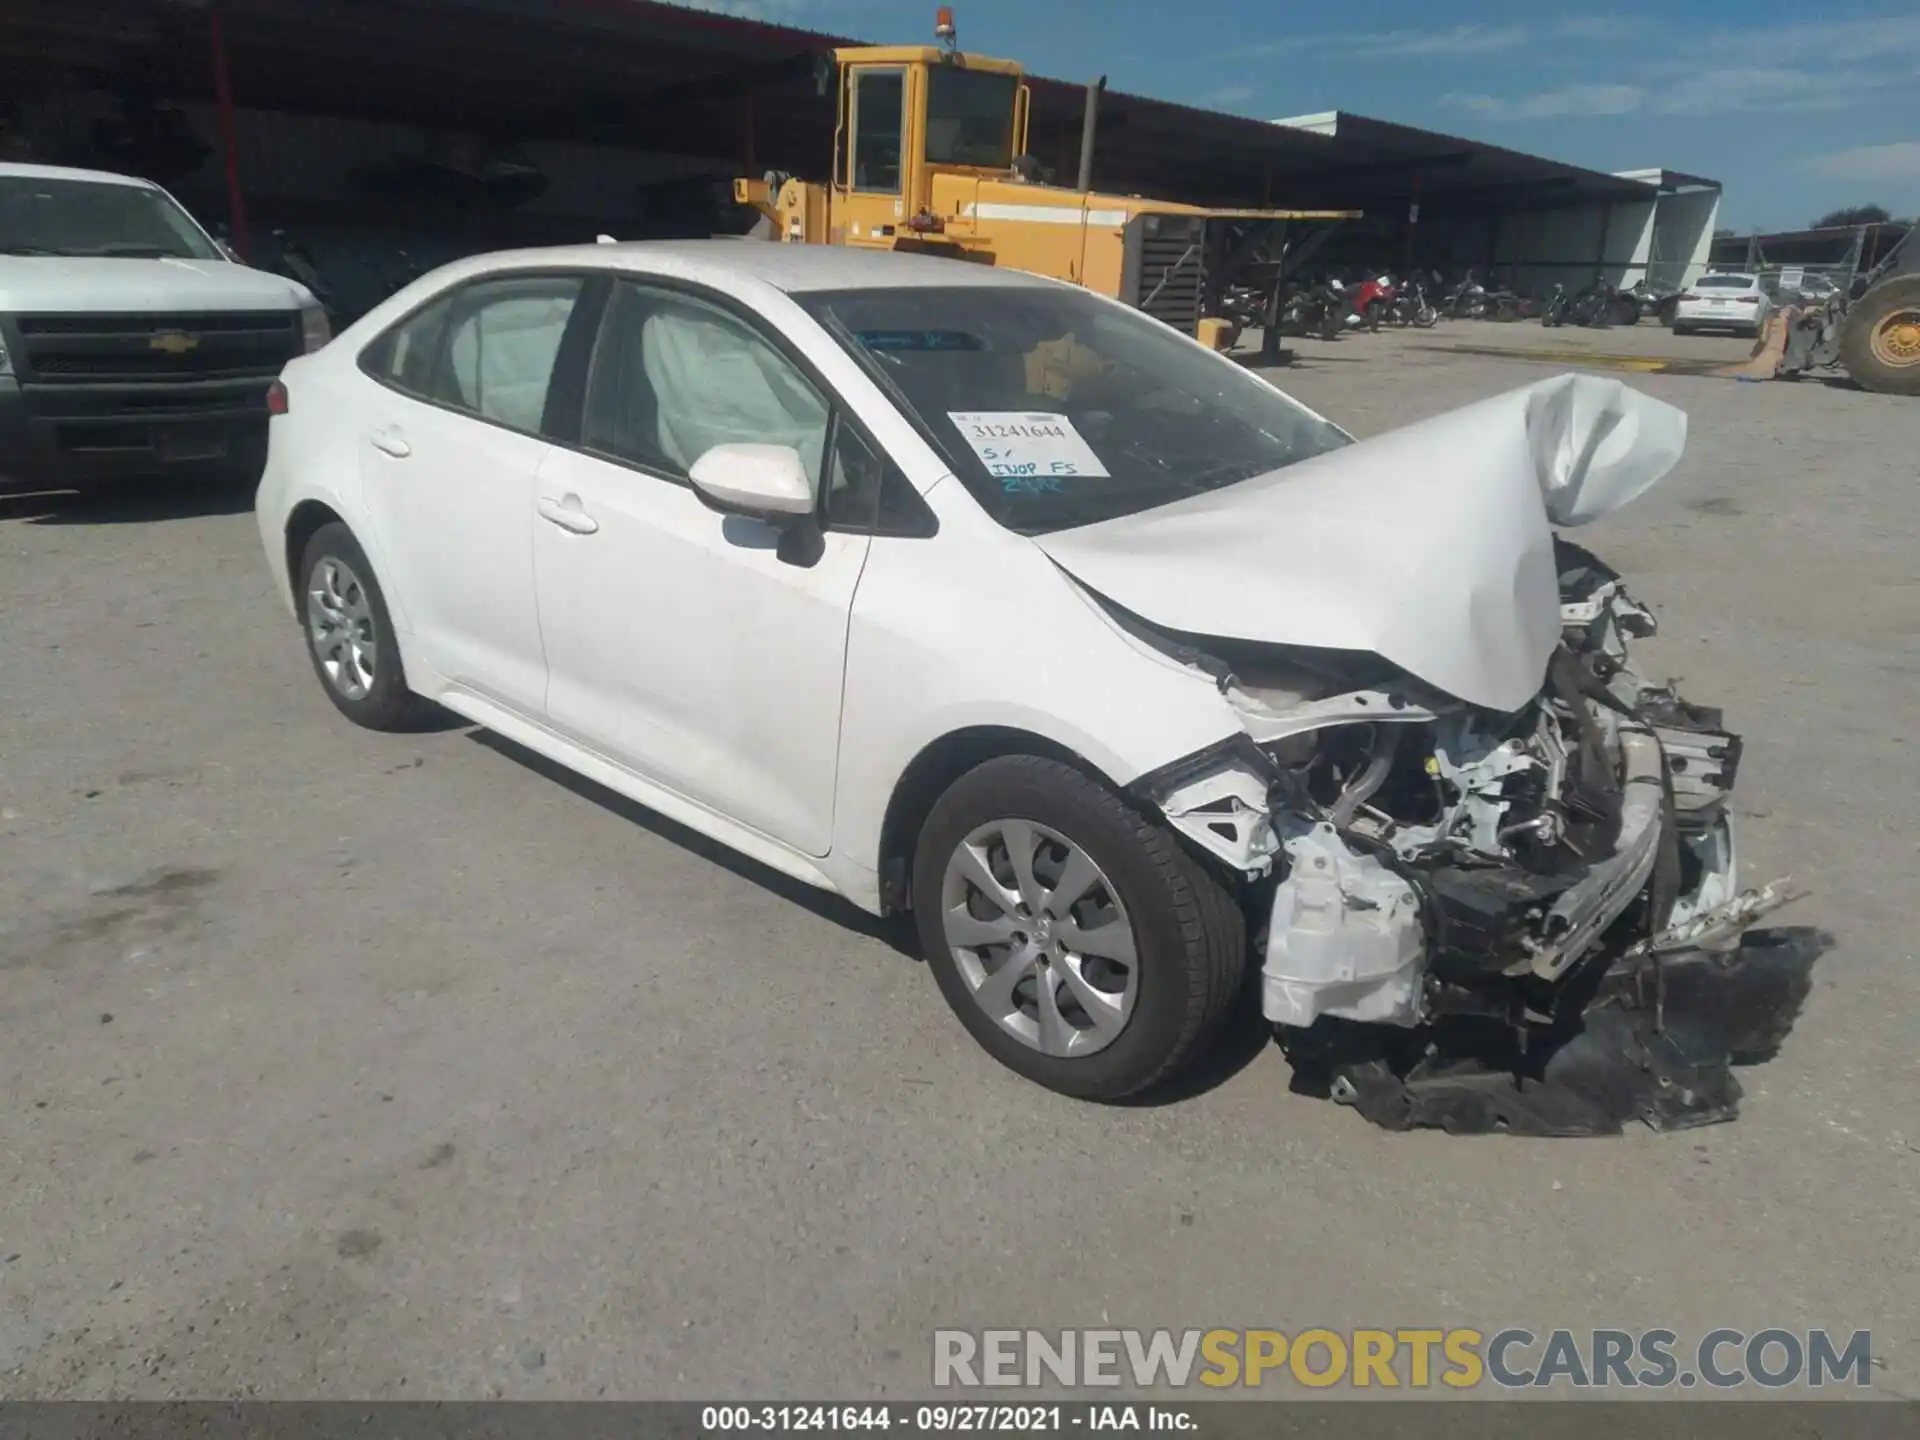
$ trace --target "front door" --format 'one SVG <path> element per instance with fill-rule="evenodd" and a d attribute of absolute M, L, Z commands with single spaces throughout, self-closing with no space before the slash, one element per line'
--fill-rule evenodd
<path fill-rule="evenodd" d="M 909 71 L 903 67 L 855 67 L 849 72 L 846 156 L 842 162 L 833 220 L 837 243 L 886 248 L 894 246 L 895 231 L 907 217 L 906 182 L 911 162 L 907 125 Z"/>
<path fill-rule="evenodd" d="M 539 471 L 533 552 L 549 676 L 548 713 L 555 726 L 655 782 L 803 853 L 823 856 L 830 849 L 848 613 L 869 542 L 866 536 L 828 531 L 819 560 L 808 566 L 780 558 L 777 531 L 754 520 L 717 514 L 701 501 L 686 478 L 694 461 L 712 445 L 740 441 L 791 445 L 817 479 L 829 460 L 832 408 L 820 390 L 764 332 L 729 308 L 686 293 L 623 281 L 610 298 L 588 377 L 579 450 L 555 448 Z"/>

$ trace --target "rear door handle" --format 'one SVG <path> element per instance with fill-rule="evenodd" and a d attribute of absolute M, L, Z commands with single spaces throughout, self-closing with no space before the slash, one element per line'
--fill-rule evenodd
<path fill-rule="evenodd" d="M 371 432 L 368 438 L 373 447 L 390 456 L 397 458 L 405 458 L 411 454 L 410 446 L 396 427 L 388 425 L 378 428 Z"/>
<path fill-rule="evenodd" d="M 599 528 L 598 522 L 584 511 L 578 496 L 570 493 L 560 500 L 544 497 L 538 500 L 537 509 L 542 518 L 574 534 L 587 535 L 595 533 Z"/>

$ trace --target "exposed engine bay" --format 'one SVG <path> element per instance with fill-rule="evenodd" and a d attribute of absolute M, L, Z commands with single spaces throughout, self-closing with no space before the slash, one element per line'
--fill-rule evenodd
<path fill-rule="evenodd" d="M 1427 686 L 1376 655 L 1198 637 L 1160 630 L 1107 602 L 1116 620 L 1140 641 L 1208 674 L 1245 721 L 1246 737 L 1145 778 L 1140 788 L 1187 838 L 1245 877 L 1255 953 L 1262 957 L 1262 1005 L 1303 1081 L 1386 1126 L 1563 1134 L 1615 1132 L 1630 1117 L 1672 1129 L 1732 1118 L 1740 1090 L 1726 1065 L 1769 1053 L 1795 1018 L 1821 943 L 1811 932 L 1773 932 L 1742 945 L 1748 927 L 1793 898 L 1784 881 L 1740 892 L 1729 802 L 1742 747 L 1719 714 L 1635 673 L 1627 642 L 1655 633 L 1655 619 L 1592 554 L 1555 536 L 1562 628 L 1539 694 L 1513 713 L 1468 704 Z"/>

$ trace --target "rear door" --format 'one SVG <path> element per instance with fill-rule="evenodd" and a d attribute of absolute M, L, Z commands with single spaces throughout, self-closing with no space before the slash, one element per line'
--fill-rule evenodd
<path fill-rule="evenodd" d="M 557 358 L 580 304 L 587 283 L 580 275 L 538 274 L 494 277 L 462 287 L 404 321 L 368 351 L 362 367 L 385 387 L 367 414 L 361 448 L 369 502 L 390 574 L 415 634 L 414 653 L 445 680 L 531 717 L 540 715 L 545 699 L 546 669 L 536 604 L 532 552 L 535 477 L 551 446 L 539 435 Z"/>

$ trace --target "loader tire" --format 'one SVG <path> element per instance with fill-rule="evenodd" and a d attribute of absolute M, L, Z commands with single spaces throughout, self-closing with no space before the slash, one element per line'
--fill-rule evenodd
<path fill-rule="evenodd" d="M 1881 282 L 1868 291 L 1847 313 L 1840 339 L 1840 361 L 1855 381 L 1872 392 L 1920 396 L 1920 273 Z"/>

